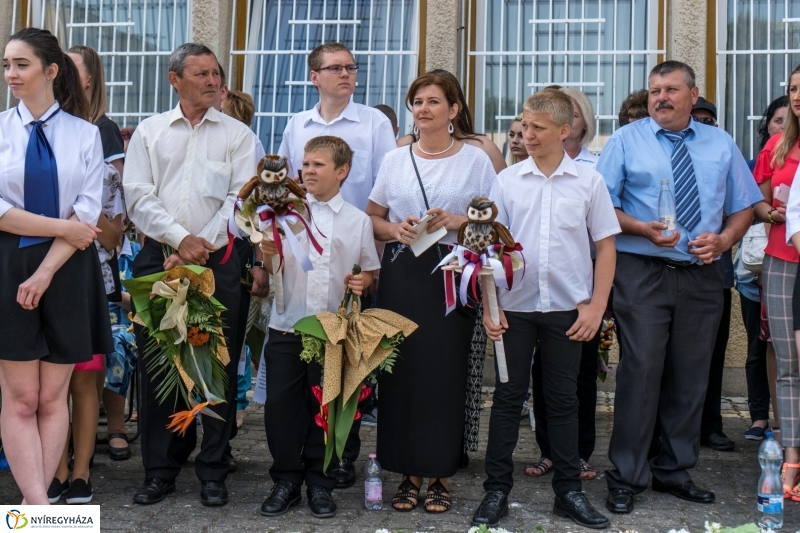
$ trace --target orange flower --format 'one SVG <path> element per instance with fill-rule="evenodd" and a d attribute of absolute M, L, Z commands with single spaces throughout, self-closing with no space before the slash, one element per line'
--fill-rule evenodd
<path fill-rule="evenodd" d="M 207 343 L 210 338 L 210 334 L 206 332 L 201 331 L 197 326 L 191 326 L 188 331 L 188 342 L 193 346 L 198 347 L 203 345 Z"/>
<path fill-rule="evenodd" d="M 194 420 L 194 414 L 208 406 L 208 401 L 197 405 L 193 408 L 191 410 L 178 412 L 170 416 L 172 420 L 167 428 L 177 433 L 182 436 L 185 436 L 185 433 Z"/>

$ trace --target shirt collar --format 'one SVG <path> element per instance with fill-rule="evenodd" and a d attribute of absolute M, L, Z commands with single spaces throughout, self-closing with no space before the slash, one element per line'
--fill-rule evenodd
<path fill-rule="evenodd" d="M 567 175 L 578 176 L 574 160 L 573 161 L 565 151 L 562 160 L 560 164 L 550 177 L 554 177 L 558 176 Z M 546 178 L 546 177 L 536 164 L 533 157 L 529 156 L 520 166 L 518 173 L 520 175 L 531 174 Z"/>
<path fill-rule="evenodd" d="M 220 117 L 221 113 L 212 107 L 209 107 L 198 125 L 207 120 L 215 122 L 219 122 L 221 121 Z M 188 120 L 183 113 L 179 102 L 173 110 L 171 114 L 169 123 L 172 124 L 176 121 L 182 119 Z"/>
<path fill-rule="evenodd" d="M 649 120 L 652 131 L 657 135 L 663 130 L 668 131 L 663 128 L 654 120 L 650 117 L 641 120 Z M 684 132 L 688 132 L 687 135 L 695 133 L 696 123 L 691 117 L 688 126 L 682 130 L 679 131 Z"/>
<path fill-rule="evenodd" d="M 17 110 L 24 126 L 29 125 L 36 120 L 33 117 L 31 113 L 25 104 L 20 100 Z M 53 105 L 43 114 L 41 118 L 47 118 L 51 116 L 53 112 L 60 108 L 58 101 L 55 101 Z"/>
<path fill-rule="evenodd" d="M 321 205 L 326 205 L 330 207 L 335 213 L 339 213 L 345 202 L 340 192 L 328 201 L 324 202 L 318 201 L 312 194 L 308 194 L 307 197 L 309 204 L 315 203 Z"/>
<path fill-rule="evenodd" d="M 353 100 L 351 99 L 339 116 L 334 119 L 329 123 L 324 120 L 319 111 L 321 103 L 317 103 L 312 109 L 310 115 L 303 125 L 304 127 L 309 125 L 311 121 L 324 125 L 329 125 L 343 119 L 358 123 L 360 119 L 357 106 Z"/>

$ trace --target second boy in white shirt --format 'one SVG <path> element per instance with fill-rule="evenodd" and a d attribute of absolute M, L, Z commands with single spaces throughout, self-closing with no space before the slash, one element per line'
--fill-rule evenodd
<path fill-rule="evenodd" d="M 264 412 L 268 446 L 273 459 L 270 475 L 275 483 L 269 496 L 261 507 L 261 515 L 279 516 L 300 502 L 300 487 L 305 481 L 309 506 L 314 517 L 325 518 L 334 516 L 337 508 L 330 495 L 337 483 L 336 477 L 326 475 L 323 471 L 325 448 L 323 430 L 315 425 L 314 418 L 320 407 L 312 394 L 311 387 L 320 383 L 322 369 L 318 363 L 305 363 L 298 357 L 302 350 L 301 338 L 293 333 L 293 325 L 303 317 L 325 311 L 336 313 L 348 287 L 357 297 L 372 282 L 373 274 L 380 266 L 373 240 L 373 228 L 368 216 L 341 198 L 340 185 L 348 176 L 353 152 L 341 138 L 323 135 L 309 141 L 306 146 L 303 168 L 313 222 L 310 230 L 322 248 L 321 254 L 308 244 L 308 237 L 304 232 L 297 236 L 310 258 L 314 270 L 305 273 L 297 259 L 289 253 L 285 253 L 283 277 L 285 300 L 284 313 L 278 313 L 274 302 L 269 324 L 269 333 L 262 360 L 266 364 L 267 394 Z M 264 241 L 261 246 L 265 256 L 265 263 L 271 266 L 271 257 L 278 252 L 273 241 Z M 351 273 L 354 264 L 360 265 L 362 272 L 356 276 Z"/>

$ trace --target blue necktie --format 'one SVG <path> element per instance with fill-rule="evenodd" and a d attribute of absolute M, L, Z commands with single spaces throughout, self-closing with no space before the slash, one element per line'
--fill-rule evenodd
<path fill-rule="evenodd" d="M 687 230 L 692 231 L 701 220 L 699 193 L 692 162 L 684 141 L 689 129 L 679 132 L 673 132 L 662 129 L 659 131 L 673 143 L 673 149 L 671 160 L 676 196 L 676 213 L 677 219 Z"/>
<path fill-rule="evenodd" d="M 54 117 L 60 111 L 59 107 L 46 119 L 32 122 L 33 128 L 30 135 L 25 157 L 24 174 L 24 209 L 31 213 L 52 218 L 60 218 L 58 174 L 56 160 L 52 149 L 46 137 L 43 129 L 46 122 Z M 50 241 L 51 237 L 36 237 L 20 236 L 19 248 Z"/>

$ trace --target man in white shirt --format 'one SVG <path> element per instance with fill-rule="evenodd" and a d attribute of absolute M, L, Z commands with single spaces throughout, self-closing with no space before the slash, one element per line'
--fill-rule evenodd
<path fill-rule="evenodd" d="M 301 171 L 305 144 L 314 137 L 325 135 L 337 136 L 345 140 L 354 152 L 352 170 L 341 190 L 344 200 L 364 211 L 384 154 L 396 148 L 395 138 L 390 121 L 381 111 L 352 101 L 352 97 L 355 90 L 358 67 L 350 50 L 340 43 L 326 43 L 315 48 L 308 56 L 310 79 L 319 92 L 320 100 L 313 108 L 293 116 L 287 124 L 278 153 L 289 160 L 290 175 L 297 177 Z"/>
<path fill-rule="evenodd" d="M 396 148 L 395 135 L 390 121 L 380 110 L 353 102 L 352 97 L 355 90 L 358 68 L 352 53 L 344 44 L 333 42 L 319 45 L 308 56 L 310 79 L 319 92 L 320 101 L 313 108 L 293 116 L 287 124 L 278 153 L 288 158 L 291 176 L 300 177 L 305 144 L 313 138 L 325 135 L 337 136 L 345 140 L 353 151 L 352 166 L 348 177 L 341 187 L 341 196 L 346 201 L 364 212 L 384 155 Z M 347 488 L 355 483 L 355 469 L 353 464 L 360 452 L 360 419 L 353 426 L 343 461 L 329 472 L 340 480 L 336 488 Z"/>
<path fill-rule="evenodd" d="M 205 265 L 215 273 L 215 297 L 229 310 L 222 314 L 227 326 L 225 333 L 231 354 L 238 354 L 241 348 L 236 342 L 237 317 L 240 295 L 240 269 L 238 256 L 234 254 L 223 264 L 227 236 L 227 222 L 238 191 L 253 173 L 254 147 L 250 130 L 242 123 L 217 111 L 212 107 L 220 91 L 220 78 L 217 60 L 211 50 L 201 44 L 186 43 L 172 52 L 169 62 L 169 80 L 179 97 L 179 103 L 173 110 L 147 119 L 138 126 L 128 147 L 124 187 L 130 219 L 147 238 L 133 265 L 134 276 L 138 277 L 185 264 Z M 146 481 L 134 496 L 134 502 L 144 504 L 156 503 L 175 490 L 175 477 L 197 443 L 194 424 L 182 438 L 166 429 L 168 418 L 184 401 L 171 395 L 159 403 L 155 393 L 160 378 L 148 374 L 148 356 L 140 364 L 142 396 L 139 414 L 142 427 L 142 453 Z M 210 506 L 227 504 L 228 496 L 225 481 L 229 467 L 224 455 L 235 426 L 237 359 L 234 355 L 226 368 L 229 384 L 225 402 L 211 407 L 222 419 L 203 416 L 203 442 L 195 460 L 195 470 L 202 483 L 201 504 Z M 145 341 L 137 328 L 137 343 L 144 354 Z"/>

